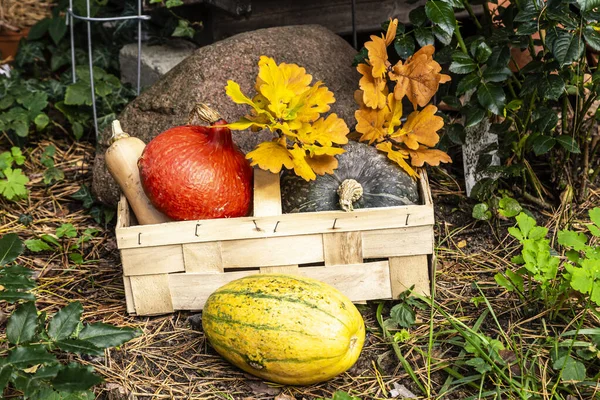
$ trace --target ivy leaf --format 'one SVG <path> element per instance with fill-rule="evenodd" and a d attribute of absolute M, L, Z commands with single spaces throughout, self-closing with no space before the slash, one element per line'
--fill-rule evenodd
<path fill-rule="evenodd" d="M 589 211 L 589 215 L 591 220 L 595 225 L 600 227 L 600 208 L 598 207 L 596 207 Z M 0 250 L 2 248 L 1 244 L 0 246 Z"/>
<path fill-rule="evenodd" d="M 457 86 L 456 95 L 460 95 L 466 92 L 474 89 L 481 83 L 481 79 L 477 73 L 474 72 L 468 75 L 467 75 L 461 79 Z"/>
<path fill-rule="evenodd" d="M 78 339 L 86 341 L 100 348 L 106 348 L 119 346 L 132 339 L 141 335 L 141 329 L 125 328 L 121 328 L 102 323 L 95 323 L 85 326 L 78 335 Z"/>
<path fill-rule="evenodd" d="M 93 205 L 94 201 L 94 200 L 91 193 L 89 188 L 85 185 L 82 185 L 79 190 L 70 196 L 73 199 L 81 201 L 84 208 L 88 209 L 89 208 Z"/>
<path fill-rule="evenodd" d="M 67 224 L 62 224 L 56 231 L 56 235 L 59 239 L 60 238 L 64 237 L 73 238 L 77 236 L 77 231 L 75 227 L 70 223 L 65 223 Z"/>
<path fill-rule="evenodd" d="M 476 70 L 477 64 L 473 61 L 469 55 L 457 51 L 452 54 L 452 58 L 453 60 L 449 68 L 450 71 L 457 74 L 467 74 L 472 72 Z"/>
<path fill-rule="evenodd" d="M 80 302 L 76 301 L 71 303 L 55 314 L 48 324 L 48 336 L 54 340 L 59 340 L 68 338 L 75 330 L 80 321 L 81 316 L 83 312 L 83 308 Z"/>
<path fill-rule="evenodd" d="M 178 21 L 178 25 L 173 32 L 171 36 L 176 37 L 187 37 L 191 39 L 193 38 L 195 34 L 195 29 L 190 26 L 188 21 L 179 19 L 181 20 Z"/>
<path fill-rule="evenodd" d="M 591 25 L 587 25 L 584 29 L 583 31 L 583 35 L 586 42 L 590 47 L 597 51 L 600 51 L 600 33 L 594 29 Z"/>
<path fill-rule="evenodd" d="M 394 41 L 394 48 L 396 52 L 400 58 L 405 60 L 414 54 L 415 46 L 414 40 L 410 35 L 406 35 L 398 38 Z M 415 32 L 415 36 L 417 37 L 417 41 L 419 40 Z"/>
<path fill-rule="evenodd" d="M 49 353 L 44 345 L 27 345 L 23 346 L 18 346 L 9 352 L 7 359 L 7 361 L 16 367 L 22 369 L 35 365 L 47 363 L 52 363 L 57 361 L 55 356 Z"/>
<path fill-rule="evenodd" d="M 491 366 L 486 363 L 482 358 L 478 357 L 475 358 L 471 359 L 470 359 L 465 362 L 465 364 L 466 364 L 473 367 L 478 373 L 483 374 L 492 370 Z"/>
<path fill-rule="evenodd" d="M 7 338 L 11 344 L 20 344 L 27 343 L 33 340 L 37 327 L 38 320 L 37 319 L 37 310 L 33 302 L 28 302 L 22 304 L 13 312 L 8 321 L 6 331 Z"/>
<path fill-rule="evenodd" d="M 477 203 L 473 208 L 472 213 L 472 217 L 478 220 L 485 221 L 491 219 L 492 215 L 487 204 L 485 203 Z"/>
<path fill-rule="evenodd" d="M 14 200 L 23 197 L 27 195 L 27 190 L 25 186 L 29 181 L 28 177 L 24 175 L 20 169 L 14 169 L 8 168 L 2 171 L 5 176 L 5 179 L 0 180 L 0 193 L 9 200 Z"/>
<path fill-rule="evenodd" d="M 390 311 L 390 316 L 395 323 L 404 328 L 410 328 L 415 323 L 416 319 L 415 311 L 406 303 L 400 303 L 392 307 Z"/>
<path fill-rule="evenodd" d="M 561 380 L 564 381 L 578 382 L 583 381 L 586 377 L 586 369 L 584 364 L 574 359 L 570 355 L 566 355 L 559 358 L 554 362 L 553 367 L 556 370 L 562 370 Z"/>
<path fill-rule="evenodd" d="M 566 230 L 558 232 L 558 242 L 563 246 L 572 248 L 577 251 L 583 250 L 587 247 L 586 244 L 588 239 L 585 234 Z"/>
<path fill-rule="evenodd" d="M 554 28 L 548 32 L 547 39 L 551 45 L 551 49 L 555 59 L 557 60 L 561 67 L 572 63 L 580 58 L 584 50 L 584 44 L 579 35 L 560 29 Z"/>
<path fill-rule="evenodd" d="M 451 36 L 454 32 L 456 21 L 453 9 L 451 5 L 443 1 L 437 0 L 429 1 L 425 4 L 425 9 L 427 17 L 435 24 L 437 24 L 446 33 Z"/>
<path fill-rule="evenodd" d="M 522 210 L 522 208 L 518 201 L 508 196 L 504 196 L 499 202 L 499 214 L 507 218 L 512 218 L 519 214 Z"/>
<path fill-rule="evenodd" d="M 51 20 L 48 18 L 44 18 L 31 27 L 28 34 L 27 38 L 29 41 L 33 41 L 41 39 L 48 31 Z"/>
<path fill-rule="evenodd" d="M 546 135 L 541 135 L 536 137 L 533 141 L 532 146 L 534 152 L 537 156 L 545 154 L 555 146 L 556 140 L 552 136 Z"/>
<path fill-rule="evenodd" d="M 556 136 L 556 141 L 566 150 L 572 153 L 576 154 L 580 154 L 581 152 L 579 146 L 573 137 L 566 135 L 561 135 L 557 137 Z"/>
<path fill-rule="evenodd" d="M 57 46 L 63 37 L 67 31 L 66 19 L 60 16 L 56 16 L 50 20 L 49 26 L 48 30 L 53 41 Z"/>
<path fill-rule="evenodd" d="M 3 266 L 15 260 L 23 251 L 23 243 L 17 235 L 13 233 L 8 233 L 0 238 L 0 266 Z"/>
<path fill-rule="evenodd" d="M 177 7 L 182 5 L 184 4 L 182 0 L 167 0 L 165 4 L 167 8 Z"/>
<path fill-rule="evenodd" d="M 502 115 L 503 110 L 505 102 L 505 95 L 504 90 L 500 87 L 490 83 L 483 83 L 478 86 L 477 92 L 477 98 L 480 104 L 494 114 L 498 115 Z"/>
<path fill-rule="evenodd" d="M 48 251 L 52 250 L 52 248 L 44 241 L 40 239 L 29 239 L 25 241 L 25 245 L 27 249 L 33 252 Z"/>
<path fill-rule="evenodd" d="M 460 145 L 464 144 L 465 140 L 465 136 L 466 134 L 464 128 L 461 124 L 452 124 L 445 127 L 445 131 L 448 136 L 453 143 Z"/>
<path fill-rule="evenodd" d="M 69 105 L 92 105 L 92 100 L 91 89 L 88 83 L 82 80 L 76 83 L 72 84 L 67 87 L 65 97 L 64 104 Z"/>
<path fill-rule="evenodd" d="M 49 185 L 53 182 L 58 182 L 64 180 L 65 176 L 63 171 L 59 168 L 55 167 L 50 167 L 44 171 L 43 178 L 45 185 Z"/>
<path fill-rule="evenodd" d="M 58 390 L 70 392 L 86 390 L 102 382 L 102 378 L 94 374 L 92 367 L 79 365 L 75 363 L 71 363 L 61 370 L 51 382 L 53 387 Z"/>

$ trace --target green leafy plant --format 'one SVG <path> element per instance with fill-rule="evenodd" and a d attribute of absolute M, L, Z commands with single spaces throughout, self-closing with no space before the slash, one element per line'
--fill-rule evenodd
<path fill-rule="evenodd" d="M 196 33 L 196 29 L 193 27 L 199 28 L 203 27 L 201 22 L 192 22 L 187 19 L 176 13 L 171 9 L 184 5 L 183 0 L 150 0 L 150 4 L 162 4 L 167 8 L 171 15 L 175 17 L 177 21 L 177 25 L 171 34 L 171 36 L 176 37 L 185 37 L 193 39 Z"/>
<path fill-rule="evenodd" d="M 21 149 L 17 147 L 13 147 L 8 151 L 0 153 L 0 194 L 8 200 L 17 200 L 26 196 L 28 191 L 25 185 L 29 182 L 29 178 L 24 174 L 20 168 L 13 168 L 14 165 L 21 166 L 25 163 L 25 157 L 22 153 Z"/>
<path fill-rule="evenodd" d="M 45 147 L 40 159 L 41 164 L 47 167 L 43 174 L 44 183 L 48 185 L 54 182 L 58 182 L 64 180 L 65 176 L 64 171 L 56 167 L 55 168 L 54 158 L 56 151 L 56 147 L 52 145 L 49 145 Z"/>
<path fill-rule="evenodd" d="M 44 312 L 39 312 L 35 305 L 35 296 L 30 291 L 35 288 L 35 281 L 31 278 L 32 271 L 14 262 L 23 250 L 23 244 L 16 234 L 8 234 L 0 238 L 0 286 L 0 298 L 10 303 L 19 303 L 9 318 L 6 326 L 7 352 L 0 357 L 0 392 L 10 385 L 29 399 L 94 399 L 94 394 L 88 390 L 103 380 L 94 373 L 93 368 L 76 362 L 62 363 L 57 356 L 62 353 L 78 354 L 99 356 L 104 354 L 104 349 L 119 346 L 141 334 L 140 329 L 121 328 L 99 322 L 88 324 L 81 322 L 83 307 L 79 302 L 71 303 L 50 317 Z M 68 227 L 63 227 L 62 231 L 68 236 L 72 230 Z"/>
<path fill-rule="evenodd" d="M 88 242 L 100 232 L 96 229 L 92 228 L 85 229 L 82 234 L 78 237 L 78 230 L 70 223 L 66 223 L 60 225 L 56 230 L 55 234 L 42 234 L 39 239 L 27 239 L 24 243 L 28 250 L 33 252 L 52 251 L 61 251 L 68 252 L 69 259 L 76 264 L 84 264 L 83 245 Z"/>
<path fill-rule="evenodd" d="M 447 123 L 447 139 L 457 144 L 463 144 L 466 137 L 465 128 L 474 127 L 486 119 L 491 122 L 491 131 L 499 136 L 498 154 L 503 162 L 499 167 L 491 166 L 491 158 L 482 157 L 479 167 L 491 173 L 493 177 L 480 183 L 473 192 L 475 197 L 496 187 L 488 181 L 503 180 L 521 180 L 523 192 L 542 200 L 554 188 L 561 190 L 577 181 L 576 195 L 583 200 L 589 182 L 596 182 L 600 171 L 599 151 L 600 142 L 594 132 L 600 114 L 595 111 L 595 103 L 600 93 L 600 77 L 592 53 L 600 50 L 600 17 L 596 10 L 597 3 L 586 1 L 552 0 L 547 2 L 536 0 L 514 1 L 491 7 L 491 3 L 483 2 L 483 13 L 475 14 L 470 0 L 428 0 L 426 4 L 411 11 L 409 15 L 411 26 L 399 26 L 393 44 L 400 59 L 407 59 L 420 47 L 436 44 L 436 60 L 454 74 L 453 83 L 440 98 L 457 113 Z M 457 10 L 468 16 L 463 24 L 456 19 Z M 546 187 L 541 182 L 553 183 L 553 187 Z"/>

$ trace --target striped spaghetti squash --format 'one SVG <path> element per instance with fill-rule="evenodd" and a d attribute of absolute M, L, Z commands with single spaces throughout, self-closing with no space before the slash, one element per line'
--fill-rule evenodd
<path fill-rule="evenodd" d="M 232 281 L 217 290 L 209 296 L 202 313 L 203 330 L 210 343 L 221 356 L 244 371 L 273 382 L 294 385 L 307 385 L 328 380 L 345 371 L 353 365 L 359 357 L 365 338 L 365 328 L 362 316 L 350 300 L 336 289 L 322 282 L 301 276 L 272 274 L 257 274 Z"/>

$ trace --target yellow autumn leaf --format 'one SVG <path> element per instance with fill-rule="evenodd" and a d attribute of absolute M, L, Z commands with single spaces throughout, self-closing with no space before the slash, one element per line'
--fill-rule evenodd
<path fill-rule="evenodd" d="M 424 146 L 419 146 L 418 150 L 407 150 L 410 156 L 411 160 L 411 165 L 418 167 L 422 167 L 426 163 L 432 166 L 438 166 L 440 162 L 445 163 L 451 163 L 452 161 L 449 155 L 442 151 L 437 149 L 431 149 Z"/>
<path fill-rule="evenodd" d="M 407 60 L 404 64 L 400 61 L 393 67 L 389 74 L 390 80 L 396 81 L 394 92 L 395 98 L 400 101 L 406 95 L 416 109 L 417 105 L 423 107 L 428 104 L 437 91 L 440 83 L 444 83 L 450 80 L 450 76 L 440 73 L 441 67 L 433 58 L 434 48 L 431 44 L 422 48 Z"/>
<path fill-rule="evenodd" d="M 300 122 L 312 122 L 318 119 L 320 114 L 328 112 L 330 109 L 330 104 L 335 102 L 334 94 L 326 87 L 325 87 L 321 81 L 318 81 L 307 91 L 291 100 L 288 107 L 288 112 L 285 118 L 287 120 L 292 120 L 296 119 Z"/>
<path fill-rule="evenodd" d="M 333 156 L 342 154 L 346 151 L 342 148 L 338 147 L 332 147 L 320 146 L 312 144 L 308 145 L 304 145 L 304 149 L 309 152 L 308 153 L 310 157 L 324 155 L 328 155 Z"/>
<path fill-rule="evenodd" d="M 398 150 L 394 149 L 392 144 L 388 142 L 385 142 L 377 144 L 376 148 L 381 151 L 387 153 L 388 158 L 399 165 L 403 170 L 407 172 L 410 177 L 417 178 L 418 176 L 414 169 L 405 161 L 409 158 L 409 154 L 403 150 Z"/>
<path fill-rule="evenodd" d="M 307 143 L 312 143 L 317 142 L 324 146 L 330 146 L 334 143 L 339 144 L 344 144 L 348 143 L 347 133 L 349 133 L 349 129 L 343 119 L 338 117 L 334 112 L 326 118 L 320 118 L 311 125 L 311 130 L 309 134 L 311 140 Z"/>
<path fill-rule="evenodd" d="M 386 46 L 390 45 L 394 40 L 396 35 L 398 24 L 398 19 L 396 18 L 392 20 L 390 18 L 390 23 L 389 23 L 385 38 L 385 42 Z"/>
<path fill-rule="evenodd" d="M 437 106 L 429 105 L 420 111 L 415 111 L 409 115 L 405 123 L 402 128 L 390 136 L 403 142 L 409 149 L 416 150 L 419 148 L 419 143 L 431 147 L 435 146 L 439 140 L 438 130 L 442 128 L 444 124 L 443 118 L 435 115 L 437 111 Z"/>
<path fill-rule="evenodd" d="M 388 68 L 391 64 L 388 60 L 386 39 L 373 35 L 369 37 L 372 39 L 364 45 L 368 52 L 368 61 L 372 68 L 371 72 L 372 78 L 383 78 L 386 73 Z"/>
<path fill-rule="evenodd" d="M 282 167 L 289 169 L 294 167 L 295 163 L 289 150 L 285 146 L 285 141 L 275 140 L 274 141 L 262 142 L 252 151 L 247 154 L 246 159 L 252 159 L 251 166 L 255 166 L 258 165 L 261 169 L 270 171 L 273 173 L 279 173 Z"/>
<path fill-rule="evenodd" d="M 235 103 L 240 104 L 246 104 L 251 106 L 257 114 L 267 114 L 267 111 L 260 107 L 248 97 L 242 93 L 241 89 L 238 83 L 235 82 L 228 79 L 226 87 L 226 93 Z"/>
<path fill-rule="evenodd" d="M 293 147 L 289 152 L 292 157 L 294 173 L 307 181 L 314 180 L 316 179 L 316 175 L 307 161 L 307 157 L 306 152 L 303 148 L 301 148 L 295 143 Z"/>
<path fill-rule="evenodd" d="M 359 86 L 363 93 L 363 101 L 366 106 L 374 109 L 385 108 L 387 91 L 385 78 L 373 78 L 371 73 L 372 67 L 366 64 L 359 64 L 357 67 L 358 72 L 363 75 L 359 82 Z"/>
<path fill-rule="evenodd" d="M 397 127 L 401 125 L 401 119 L 403 114 L 403 110 L 402 101 L 396 100 L 393 93 L 389 93 L 387 97 L 387 108 L 389 111 L 389 116 L 386 118 L 387 122 L 387 133 L 391 134 L 395 131 Z"/>
<path fill-rule="evenodd" d="M 379 109 L 372 109 L 367 107 L 355 111 L 355 118 L 357 122 L 355 129 L 357 132 L 362 134 L 360 141 L 367 141 L 371 144 L 384 138 L 386 134 L 386 129 L 384 125 L 388 116 L 389 112 L 387 108 Z"/>
<path fill-rule="evenodd" d="M 306 161 L 311 168 L 315 174 L 322 175 L 329 174 L 333 174 L 335 169 L 338 167 L 338 160 L 334 156 L 330 155 L 316 155 L 311 157 L 306 157 Z"/>

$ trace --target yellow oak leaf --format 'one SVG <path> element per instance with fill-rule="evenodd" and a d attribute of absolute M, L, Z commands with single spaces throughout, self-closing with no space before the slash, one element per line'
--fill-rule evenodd
<path fill-rule="evenodd" d="M 304 145 L 304 149 L 308 152 L 310 157 L 324 155 L 328 155 L 332 156 L 342 154 L 346 151 L 342 148 L 338 147 L 332 147 L 320 146 L 312 144 Z"/>
<path fill-rule="evenodd" d="M 293 147 L 289 152 L 292 157 L 294 173 L 307 181 L 316 180 L 316 175 L 307 161 L 307 157 L 305 149 L 301 148 L 295 143 Z"/>
<path fill-rule="evenodd" d="M 387 128 L 387 134 L 393 134 L 397 127 L 401 125 L 401 119 L 403 112 L 402 101 L 396 100 L 394 94 L 390 93 L 387 97 L 387 107 L 390 113 L 388 117 Z"/>
<path fill-rule="evenodd" d="M 418 150 L 408 150 L 411 160 L 411 165 L 418 167 L 422 167 L 426 163 L 432 166 L 438 166 L 440 162 L 445 163 L 451 163 L 452 161 L 449 155 L 442 151 L 438 149 L 431 149 L 424 146 L 419 146 Z"/>
<path fill-rule="evenodd" d="M 318 119 L 320 114 L 328 112 L 330 108 L 329 104 L 335 103 L 334 95 L 327 87 L 326 88 L 320 80 L 307 91 L 291 100 L 288 107 L 288 113 L 284 119 L 289 120 L 297 119 L 300 122 L 312 122 Z"/>
<path fill-rule="evenodd" d="M 394 40 L 396 35 L 398 24 L 398 20 L 396 17 L 394 20 L 390 19 L 390 21 L 386 34 L 385 38 L 385 42 L 386 46 L 390 45 Z"/>
<path fill-rule="evenodd" d="M 240 104 L 246 104 L 251 106 L 257 114 L 269 114 L 265 109 L 243 94 L 240 87 L 238 83 L 228 80 L 225 89 L 226 89 L 226 93 L 235 103 Z"/>
<path fill-rule="evenodd" d="M 438 89 L 440 83 L 444 83 L 450 80 L 450 76 L 440 73 L 442 67 L 433 59 L 434 47 L 431 45 L 423 47 L 407 60 L 404 64 L 400 61 L 392 67 L 389 76 L 392 81 L 396 81 L 394 93 L 396 99 L 401 100 L 406 95 L 416 110 L 417 106 L 423 107 L 428 104 Z"/>
<path fill-rule="evenodd" d="M 395 150 L 390 142 L 384 142 L 377 144 L 376 148 L 381 151 L 387 153 L 388 158 L 399 165 L 408 175 L 414 178 L 418 177 L 417 173 L 414 170 L 406 161 L 409 157 L 409 153 L 403 150 Z"/>
<path fill-rule="evenodd" d="M 247 154 L 246 158 L 252 160 L 251 165 L 252 166 L 258 165 L 261 169 L 270 171 L 273 173 L 279 173 L 283 167 L 289 169 L 293 168 L 295 164 L 292 155 L 285 145 L 285 141 L 278 140 L 264 142 L 260 143 L 255 149 Z"/>
<path fill-rule="evenodd" d="M 339 144 L 344 144 L 348 143 L 347 133 L 349 133 L 349 129 L 343 119 L 338 117 L 334 112 L 326 118 L 320 118 L 313 123 L 310 127 L 309 140 L 307 143 L 312 143 L 317 142 L 324 146 L 330 146 L 334 143 Z"/>
<path fill-rule="evenodd" d="M 366 107 L 368 108 L 362 108 L 355 111 L 355 118 L 357 122 L 355 129 L 357 132 L 362 134 L 360 141 L 367 141 L 371 144 L 376 141 L 379 141 L 385 137 L 386 133 L 386 129 L 384 125 L 388 116 L 389 112 L 387 108 L 379 109 L 373 109 Z"/>
<path fill-rule="evenodd" d="M 410 114 L 402 128 L 390 136 L 403 142 L 409 149 L 416 150 L 419 148 L 419 143 L 431 147 L 435 146 L 439 140 L 438 130 L 442 128 L 444 124 L 443 118 L 435 115 L 437 111 L 437 106 L 429 105 L 420 111 L 415 111 Z"/>
<path fill-rule="evenodd" d="M 386 101 L 386 91 L 387 91 L 385 78 L 373 78 L 371 73 L 372 67 L 366 64 L 359 64 L 357 67 L 358 72 L 363 75 L 359 82 L 360 89 L 363 91 L 363 101 L 366 106 L 372 108 L 377 109 L 385 107 Z"/>
<path fill-rule="evenodd" d="M 363 100 L 364 93 L 363 90 L 358 89 L 354 91 L 353 97 L 359 108 L 363 108 L 366 107 L 366 106 Z"/>
<path fill-rule="evenodd" d="M 306 161 L 314 172 L 319 175 L 333 174 L 335 169 L 338 167 L 338 160 L 334 156 L 330 155 L 316 155 L 311 157 L 306 157 Z"/>
<path fill-rule="evenodd" d="M 371 41 L 365 43 L 364 47 L 368 50 L 368 62 L 372 67 L 371 74 L 373 78 L 384 78 L 388 68 L 391 64 L 388 60 L 386 39 L 378 36 L 370 35 Z"/>

